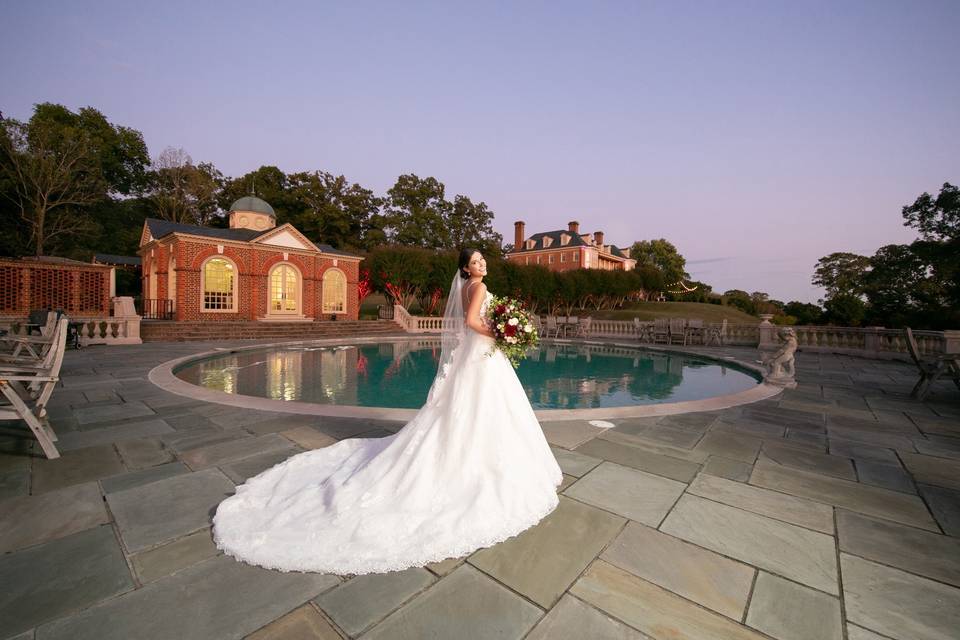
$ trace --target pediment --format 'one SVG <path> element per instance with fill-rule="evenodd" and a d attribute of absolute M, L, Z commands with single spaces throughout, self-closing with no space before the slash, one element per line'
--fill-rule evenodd
<path fill-rule="evenodd" d="M 310 241 L 293 226 L 287 223 L 273 230 L 254 239 L 254 243 L 283 247 L 316 252 L 317 250 L 313 243 Z"/>
<path fill-rule="evenodd" d="M 143 228 L 141 236 L 139 245 L 141 247 L 150 242 L 154 240 L 150 232 L 147 222 L 144 222 Z"/>

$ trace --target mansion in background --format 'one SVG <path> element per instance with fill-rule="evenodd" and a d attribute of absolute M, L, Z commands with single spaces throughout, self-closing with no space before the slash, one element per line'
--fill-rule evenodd
<path fill-rule="evenodd" d="M 220 321 L 243 320 L 278 321 L 307 321 L 339 318 L 356 320 L 359 314 L 358 293 L 359 263 L 362 258 L 311 241 L 290 224 L 276 226 L 276 217 L 272 207 L 260 198 L 249 195 L 236 201 L 229 210 L 229 228 L 211 228 L 149 218 L 145 221 L 138 252 L 142 264 L 144 315 L 180 321 Z"/>
<path fill-rule="evenodd" d="M 548 231 L 534 234 L 528 238 L 525 237 L 525 223 L 518 220 L 515 224 L 515 239 L 513 251 L 506 255 L 506 259 L 517 264 L 544 266 L 553 271 L 564 271 L 578 269 L 632 270 L 637 261 L 630 258 L 628 250 L 623 250 L 614 245 L 604 245 L 604 233 L 600 230 L 592 234 L 580 234 L 578 221 L 569 221 L 567 230 Z"/>

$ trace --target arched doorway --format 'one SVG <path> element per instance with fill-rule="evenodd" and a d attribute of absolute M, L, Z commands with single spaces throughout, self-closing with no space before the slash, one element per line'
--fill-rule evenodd
<path fill-rule="evenodd" d="M 296 316 L 301 314 L 302 280 L 299 272 L 293 265 L 282 263 L 277 265 L 270 271 L 269 282 L 268 315 L 275 316 Z"/>

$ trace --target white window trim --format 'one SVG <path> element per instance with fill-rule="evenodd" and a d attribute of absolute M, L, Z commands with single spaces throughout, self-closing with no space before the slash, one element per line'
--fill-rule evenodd
<path fill-rule="evenodd" d="M 286 261 L 281 261 L 272 265 L 268 272 L 267 283 L 267 315 L 284 316 L 295 316 L 303 314 L 303 275 L 299 268 L 293 263 Z M 270 308 L 272 300 L 272 275 L 275 269 L 283 266 L 287 266 L 293 269 L 297 275 L 298 284 L 297 301 L 297 309 L 293 312 L 275 312 Z"/>
<path fill-rule="evenodd" d="M 237 264 L 232 259 L 221 254 L 217 254 L 209 257 L 202 262 L 200 269 L 200 278 L 199 305 L 201 313 L 238 313 L 238 308 L 239 270 Z M 232 307 L 229 309 L 205 309 L 205 268 L 207 263 L 214 259 L 224 260 L 233 266 L 234 272 L 232 298 Z"/>
<path fill-rule="evenodd" d="M 320 308 L 321 315 L 340 315 L 348 313 L 348 281 L 345 272 L 338 268 L 334 267 L 330 267 L 324 271 L 321 277 Z M 324 283 L 327 273 L 333 271 L 340 273 L 343 278 L 344 288 L 344 302 L 342 311 L 328 311 L 325 309 L 324 296 L 325 283 Z"/>

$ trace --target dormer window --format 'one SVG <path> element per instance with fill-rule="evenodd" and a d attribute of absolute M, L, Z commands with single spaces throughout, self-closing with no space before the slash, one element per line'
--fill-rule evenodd
<path fill-rule="evenodd" d="M 535 240 L 530 239 L 526 241 L 526 250 L 530 250 L 534 248 L 536 244 Z"/>
<path fill-rule="evenodd" d="M 544 236 L 543 239 L 543 247 L 545 248 L 549 248 L 552 244 L 553 240 L 552 238 L 548 236 Z"/>
<path fill-rule="evenodd" d="M 569 243 L 571 239 L 570 235 L 569 235 L 565 233 L 561 235 L 561 246 L 565 246 Z"/>

